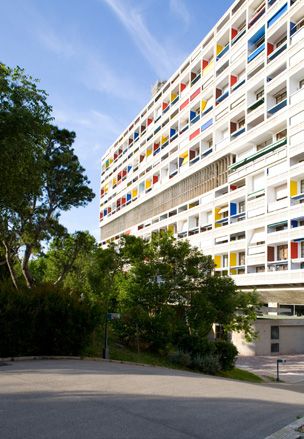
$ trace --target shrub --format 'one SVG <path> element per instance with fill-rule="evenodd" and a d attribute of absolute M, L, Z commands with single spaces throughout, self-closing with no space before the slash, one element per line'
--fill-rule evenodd
<path fill-rule="evenodd" d="M 231 370 L 235 366 L 235 362 L 238 354 L 238 350 L 232 342 L 223 340 L 216 340 L 214 343 L 221 367 L 221 370 Z"/>
<path fill-rule="evenodd" d="M 219 357 L 217 354 L 213 354 L 209 353 L 204 355 L 199 355 L 193 358 L 191 366 L 192 368 L 200 371 L 207 374 L 214 375 L 221 370 L 221 366 Z"/>
<path fill-rule="evenodd" d="M 179 365 L 185 367 L 190 367 L 191 365 L 191 359 L 190 354 L 179 351 L 172 351 L 168 353 L 168 360 L 174 364 Z"/>
<path fill-rule="evenodd" d="M 0 356 L 4 357 L 28 355 L 80 355 L 86 345 L 93 331 L 99 323 L 99 317 L 98 310 L 77 295 L 52 285 L 46 285 L 17 291 L 2 283 L 0 287 Z"/>

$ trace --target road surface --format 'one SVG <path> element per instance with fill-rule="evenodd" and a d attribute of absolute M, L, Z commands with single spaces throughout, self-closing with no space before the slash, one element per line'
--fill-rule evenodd
<path fill-rule="evenodd" d="M 304 394 L 287 389 L 274 387 L 263 384 L 251 384 L 169 369 L 98 361 L 76 360 L 36 360 L 12 362 L 0 367 L 0 439 L 7 439 L 199 439 L 261 439 L 304 414 Z"/>

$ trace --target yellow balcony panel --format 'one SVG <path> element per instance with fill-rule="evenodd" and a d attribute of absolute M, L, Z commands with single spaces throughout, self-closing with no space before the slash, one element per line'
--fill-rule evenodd
<path fill-rule="evenodd" d="M 216 268 L 221 268 L 221 257 L 220 255 L 216 255 L 215 257 L 214 255 L 214 261 Z"/>
<path fill-rule="evenodd" d="M 291 180 L 290 183 L 290 196 L 292 197 L 297 195 L 298 193 L 298 185 L 297 181 Z"/>

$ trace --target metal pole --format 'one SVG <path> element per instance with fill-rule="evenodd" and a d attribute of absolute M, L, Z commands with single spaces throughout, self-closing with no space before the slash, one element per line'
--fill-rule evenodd
<path fill-rule="evenodd" d="M 277 362 L 277 376 L 276 381 L 279 382 L 279 365 L 280 361 L 278 359 Z"/>
<path fill-rule="evenodd" d="M 104 333 L 104 342 L 103 355 L 103 359 L 108 359 L 109 357 L 108 340 L 108 316 L 106 312 L 105 328 Z"/>

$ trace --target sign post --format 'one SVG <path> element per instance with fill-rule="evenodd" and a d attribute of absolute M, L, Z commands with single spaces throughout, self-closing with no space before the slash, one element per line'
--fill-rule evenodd
<path fill-rule="evenodd" d="M 106 313 L 105 325 L 104 336 L 104 345 L 102 354 L 102 358 L 105 359 L 109 359 L 109 355 L 108 338 L 108 322 L 111 321 L 116 320 L 120 318 L 120 314 L 118 313 Z"/>
<path fill-rule="evenodd" d="M 276 381 L 278 382 L 280 381 L 279 376 L 279 366 L 281 363 L 285 363 L 287 361 L 283 359 L 277 359 L 277 374 Z"/>

